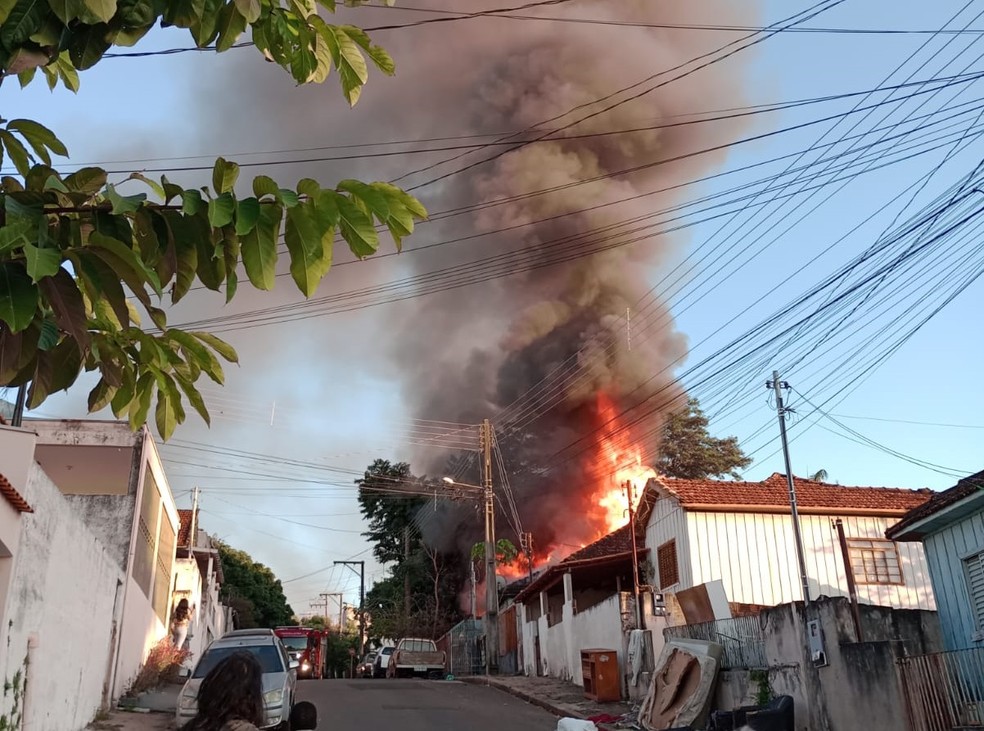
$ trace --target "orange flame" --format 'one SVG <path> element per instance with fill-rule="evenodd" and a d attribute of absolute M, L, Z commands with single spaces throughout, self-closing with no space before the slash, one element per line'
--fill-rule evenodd
<path fill-rule="evenodd" d="M 644 466 L 642 459 L 642 450 L 639 445 L 625 444 L 624 436 L 614 433 L 617 427 L 615 406 L 605 394 L 599 394 L 598 399 L 599 420 L 604 424 L 604 432 L 599 440 L 600 463 L 597 470 L 600 479 L 594 494 L 594 499 L 602 511 L 604 522 L 599 527 L 598 539 L 625 525 L 628 521 L 628 496 L 625 487 L 627 481 L 632 487 L 633 508 L 637 505 L 642 492 L 648 480 L 657 476 L 654 469 Z"/>

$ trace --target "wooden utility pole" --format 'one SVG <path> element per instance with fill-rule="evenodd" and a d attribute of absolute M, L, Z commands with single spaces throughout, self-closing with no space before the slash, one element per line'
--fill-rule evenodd
<path fill-rule="evenodd" d="M 481 433 L 481 443 L 483 458 L 483 477 L 485 524 L 485 534 L 486 628 L 486 674 L 496 673 L 498 668 L 498 595 L 496 561 L 496 545 L 494 521 L 494 497 L 492 479 L 492 428 L 489 420 L 485 419 L 482 424 Z"/>
<path fill-rule="evenodd" d="M 360 577 L 360 593 L 359 616 L 359 658 L 364 654 L 365 632 L 365 609 L 364 605 L 365 599 L 365 561 L 335 561 L 334 565 L 344 565 L 355 571 L 354 566 L 360 567 L 357 572 Z"/>

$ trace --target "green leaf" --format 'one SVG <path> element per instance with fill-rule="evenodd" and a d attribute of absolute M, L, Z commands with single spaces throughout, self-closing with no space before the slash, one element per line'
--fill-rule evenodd
<path fill-rule="evenodd" d="M 167 338 L 179 344 L 184 352 L 189 363 L 201 368 L 212 380 L 220 385 L 224 383 L 224 373 L 220 363 L 213 353 L 191 334 L 179 330 L 171 329 L 166 334 Z"/>
<path fill-rule="evenodd" d="M 79 170 L 65 178 L 63 182 L 69 190 L 90 194 L 94 194 L 101 190 L 105 185 L 107 180 L 107 172 L 101 168 L 93 167 L 87 167 Z"/>
<path fill-rule="evenodd" d="M 210 347 L 218 353 L 228 362 L 237 363 L 239 362 L 238 356 L 234 348 L 228 343 L 211 333 L 198 331 L 193 331 L 188 333 Z"/>
<path fill-rule="evenodd" d="M 216 44 L 216 51 L 221 52 L 229 50 L 239 39 L 245 31 L 247 24 L 247 20 L 233 2 L 221 7 L 217 23 L 218 37 Z"/>
<path fill-rule="evenodd" d="M 172 302 L 176 303 L 187 294 L 196 279 L 198 270 L 198 248 L 193 240 L 183 238 L 176 232 L 175 240 L 177 263 L 177 268 L 175 282 L 172 292 Z M 190 226 L 186 226 L 185 231 L 191 231 Z"/>
<path fill-rule="evenodd" d="M 256 22 L 259 18 L 261 13 L 261 5 L 259 0 L 235 0 L 234 3 L 238 10 L 249 24 Z"/>
<path fill-rule="evenodd" d="M 226 225 L 231 223 L 236 209 L 236 201 L 232 194 L 228 192 L 224 192 L 213 200 L 209 201 L 208 208 L 208 214 L 209 224 L 214 228 L 221 228 Z"/>
<path fill-rule="evenodd" d="M 138 194 L 126 196 L 120 196 L 113 185 L 108 185 L 104 194 L 105 198 L 111 203 L 111 210 L 112 214 L 117 215 L 128 213 L 132 213 L 138 210 L 147 199 L 146 194 Z"/>
<path fill-rule="evenodd" d="M 18 74 L 18 80 L 22 89 L 31 83 L 36 76 L 37 68 L 35 67 L 23 71 Z"/>
<path fill-rule="evenodd" d="M 36 285 L 42 278 L 52 276 L 60 269 L 62 260 L 61 252 L 57 249 L 51 248 L 40 248 L 28 243 L 24 248 L 27 272 Z"/>
<path fill-rule="evenodd" d="M 26 329 L 34 319 L 39 301 L 39 294 L 38 289 L 32 281 L 22 263 L 12 261 L 0 263 L 0 320 L 6 324 L 12 333 L 17 333 Z"/>
<path fill-rule="evenodd" d="M 83 357 L 77 343 L 73 339 L 65 338 L 56 347 L 51 350 L 47 356 L 51 370 L 51 376 L 49 384 L 49 393 L 66 390 L 75 383 L 81 371 Z M 32 409 L 40 404 L 32 405 Z"/>
<path fill-rule="evenodd" d="M 128 179 L 138 180 L 144 183 L 162 200 L 165 198 L 165 192 L 162 185 L 138 172 L 135 172 L 130 175 Z"/>
<path fill-rule="evenodd" d="M 178 423 L 184 420 L 184 414 L 180 404 L 180 396 L 171 378 L 166 374 L 161 373 L 159 378 L 158 387 L 157 405 L 155 415 L 156 424 L 161 437 L 165 442 L 171 437 Z"/>
<path fill-rule="evenodd" d="M 200 20 L 204 12 L 205 6 L 205 0 L 173 0 L 167 3 L 166 10 L 164 14 L 164 25 L 173 25 L 184 28 L 189 28 L 195 23 Z"/>
<path fill-rule="evenodd" d="M 79 87 L 79 75 L 71 60 L 69 52 L 65 51 L 59 55 L 58 59 L 54 65 L 57 70 L 58 75 L 61 79 L 65 87 L 74 93 L 78 91 Z"/>
<path fill-rule="evenodd" d="M 46 318 L 42 324 L 37 344 L 38 349 L 46 351 L 50 350 L 56 346 L 60 339 L 60 336 L 57 325 L 49 319 Z"/>
<path fill-rule="evenodd" d="M 100 378 L 99 382 L 90 392 L 88 398 L 88 410 L 90 414 L 101 410 L 110 404 L 117 391 L 117 387 L 111 386 L 104 378 Z"/>
<path fill-rule="evenodd" d="M 6 149 L 7 154 L 20 174 L 25 177 L 29 174 L 31 166 L 30 161 L 30 156 L 24 145 L 12 134 L 5 130 L 0 130 L 0 142 Z"/>
<path fill-rule="evenodd" d="M 25 41 L 41 27 L 45 14 L 49 9 L 47 3 L 42 0 L 18 0 L 15 4 L 0 27 L 0 43 L 8 49 L 13 49 Z"/>
<path fill-rule="evenodd" d="M 344 95 L 352 107 L 356 104 L 361 94 L 361 89 L 368 79 L 368 68 L 359 46 L 347 33 L 343 27 L 325 25 L 322 36 L 327 43 L 335 65 L 338 70 Z"/>
<path fill-rule="evenodd" d="M 118 258 L 137 275 L 139 281 L 149 284 L 157 294 L 161 295 L 161 288 L 156 273 L 150 269 L 131 247 L 116 239 L 102 234 L 95 230 L 90 235 L 88 247 L 106 250 Z M 119 270 L 120 277 L 125 279 L 127 273 Z"/>
<path fill-rule="evenodd" d="M 315 38 L 314 54 L 316 66 L 306 82 L 318 84 L 323 83 L 330 75 L 333 63 L 332 56 L 329 47 L 322 34 L 318 33 Z"/>
<path fill-rule="evenodd" d="M 191 25 L 190 30 L 197 46 L 201 48 L 210 44 L 215 38 L 218 33 L 218 24 L 220 16 L 220 12 L 224 6 L 224 0 L 205 0 L 201 16 L 198 20 Z"/>
<path fill-rule="evenodd" d="M 59 156 L 68 157 L 68 152 L 65 146 L 50 129 L 36 122 L 26 119 L 14 119 L 7 124 L 7 129 L 20 132 L 34 149 L 40 153 L 39 149 L 47 148 Z"/>
<path fill-rule="evenodd" d="M 253 286 L 261 290 L 270 290 L 274 287 L 278 255 L 277 246 L 283 214 L 281 206 L 273 204 L 257 205 L 258 219 L 255 226 L 242 237 L 242 258 L 246 273 Z"/>
<path fill-rule="evenodd" d="M 340 219 L 339 225 L 342 237 L 348 244 L 353 253 L 361 258 L 375 253 L 378 248 L 378 234 L 369 216 L 349 199 L 343 195 L 335 194 L 334 200 L 338 208 Z"/>
<path fill-rule="evenodd" d="M 112 411 L 118 419 L 128 408 L 133 401 L 135 389 L 135 385 L 132 379 L 128 372 L 124 371 L 124 377 L 121 384 L 118 388 L 110 403 Z"/>
<path fill-rule="evenodd" d="M 82 285 L 90 303 L 95 307 L 101 304 L 109 306 L 117 319 L 119 326 L 126 326 L 129 322 L 129 312 L 126 306 L 126 295 L 123 289 L 120 276 L 94 252 L 84 249 L 71 255 L 76 272 L 80 274 Z"/>
<path fill-rule="evenodd" d="M 16 0 L 0 0 L 0 24 L 5 23 L 16 3 Z"/>
<path fill-rule="evenodd" d="M 107 23 L 111 20 L 116 13 L 117 9 L 117 4 L 116 0 L 84 0 L 84 5 L 100 22 Z"/>
<path fill-rule="evenodd" d="M 30 240 L 29 236 L 38 229 L 35 221 L 21 219 L 0 227 L 0 256 L 10 250 L 28 243 Z"/>
<path fill-rule="evenodd" d="M 84 25 L 71 31 L 68 43 L 68 51 L 70 63 L 76 70 L 83 71 L 88 69 L 95 65 L 112 45 L 112 32 L 107 24 L 101 23 L 94 25 Z M 59 70 L 64 81 L 67 68 L 60 63 Z"/>
<path fill-rule="evenodd" d="M 188 401 L 209 427 L 211 425 L 210 416 L 200 392 L 195 387 L 191 380 L 176 375 L 175 380 L 188 399 Z"/>
<path fill-rule="evenodd" d="M 285 243 L 291 257 L 290 270 L 292 277 L 300 290 L 306 297 L 312 297 L 325 273 L 322 263 L 324 252 L 321 232 L 318 226 L 313 203 L 307 202 L 292 208 L 288 209 L 285 233 Z"/>
<path fill-rule="evenodd" d="M 81 293 L 73 276 L 62 267 L 53 276 L 42 279 L 39 283 L 40 290 L 47 304 L 51 308 L 58 326 L 72 337 L 83 348 L 87 348 L 90 342 L 89 325 Z"/>
<path fill-rule="evenodd" d="M 138 380 L 135 389 L 134 400 L 130 403 L 129 416 L 129 421 L 131 428 L 135 431 L 146 423 L 151 401 L 153 396 L 155 380 L 151 373 L 144 373 Z"/>
<path fill-rule="evenodd" d="M 260 205 L 256 198 L 250 197 L 237 202 L 236 221 L 236 232 L 238 236 L 243 236 L 253 230 L 260 216 Z"/>
<path fill-rule="evenodd" d="M 267 176 L 262 175 L 256 177 L 253 182 L 253 188 L 254 194 L 258 199 L 262 199 L 265 195 L 271 195 L 278 198 L 280 189 L 276 182 Z"/>
<path fill-rule="evenodd" d="M 348 25 L 345 25 L 341 27 L 346 31 L 347 35 L 355 41 L 366 53 L 380 71 L 389 76 L 393 76 L 396 71 L 395 63 L 391 56 L 380 46 L 372 44 L 370 38 L 366 32 L 360 28 Z"/>
<path fill-rule="evenodd" d="M 193 216 L 205 208 L 205 204 L 201 194 L 198 190 L 190 189 L 182 190 L 181 195 L 183 203 L 182 208 L 182 213 L 186 216 Z"/>

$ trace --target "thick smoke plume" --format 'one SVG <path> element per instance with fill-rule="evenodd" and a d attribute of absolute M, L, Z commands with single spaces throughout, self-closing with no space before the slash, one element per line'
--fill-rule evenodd
<path fill-rule="evenodd" d="M 508 469 L 552 467 L 551 471 L 513 478 L 520 515 L 541 553 L 566 553 L 598 537 L 604 526 L 593 492 L 611 476 L 598 427 L 613 414 L 671 386 L 672 368 L 654 377 L 686 353 L 686 343 L 659 294 L 636 304 L 682 255 L 683 235 L 657 234 L 663 228 L 641 218 L 704 192 L 698 185 L 644 196 L 703 176 L 721 164 L 725 153 L 704 154 L 620 175 L 624 171 L 736 140 L 742 123 L 735 120 L 673 126 L 623 134 L 603 133 L 693 120 L 695 113 L 743 106 L 748 50 L 673 81 L 713 57 L 687 63 L 742 37 L 742 33 L 679 28 L 688 25 L 749 25 L 758 22 L 753 3 L 727 0 L 582 0 L 528 12 L 561 17 L 617 21 L 633 25 L 482 18 L 374 34 L 398 61 L 397 84 L 374 77 L 354 112 L 324 100 L 337 96 L 337 90 L 293 90 L 262 68 L 262 114 L 246 115 L 221 105 L 209 116 L 236 117 L 239 129 L 287 135 L 301 145 L 365 139 L 406 139 L 559 128 L 617 102 L 625 102 L 561 133 L 558 140 L 530 145 L 417 192 L 433 212 L 559 187 L 563 189 L 427 224 L 409 246 L 506 228 L 510 230 L 400 259 L 409 275 L 511 252 L 509 262 L 553 260 L 562 238 L 568 262 L 387 306 L 377 321 L 392 376 L 399 379 L 409 412 L 415 418 L 472 423 L 488 418 L 498 425 Z M 292 175 L 391 178 L 454 153 L 342 163 L 346 167 L 291 170 Z M 351 21 L 366 26 L 421 20 L 422 14 L 363 10 L 351 15 Z M 652 455 L 655 415 L 621 438 Z M 401 181 L 410 186 L 493 154 L 486 150 Z M 414 471 L 442 475 L 447 455 L 429 450 L 414 457 Z M 561 448 L 588 434 L 593 447 L 564 462 L 550 458 Z M 432 531 L 469 545 L 476 534 L 445 523 Z M 469 12 L 506 6 L 510 3 L 468 1 Z M 427 6 L 461 11 L 461 0 L 430 1 Z M 654 79 L 600 103 L 596 101 L 649 77 Z M 639 238 L 636 243 L 596 252 L 604 246 Z M 627 336 L 626 310 L 631 310 L 632 343 Z M 461 478 L 474 483 L 478 467 Z M 570 362 L 559 379 L 549 375 Z M 462 510 L 452 520 L 472 521 Z"/>

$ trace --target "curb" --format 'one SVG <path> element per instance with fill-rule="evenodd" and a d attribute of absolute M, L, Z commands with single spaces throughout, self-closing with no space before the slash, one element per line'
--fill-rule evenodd
<path fill-rule="evenodd" d="M 571 709 L 556 705 L 518 689 L 503 683 L 498 683 L 484 676 L 468 676 L 456 678 L 467 683 L 490 687 L 518 698 L 530 704 L 541 708 L 558 717 L 565 717 L 586 720 L 585 716 Z"/>

